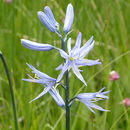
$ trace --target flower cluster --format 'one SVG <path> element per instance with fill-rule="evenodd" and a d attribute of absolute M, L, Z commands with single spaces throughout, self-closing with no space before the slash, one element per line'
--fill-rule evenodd
<path fill-rule="evenodd" d="M 58 70 L 62 70 L 57 78 L 57 79 L 51 77 L 39 71 L 31 65 L 27 64 L 28 66 L 36 76 L 34 78 L 29 75 L 29 79 L 22 79 L 25 81 L 42 84 L 44 87 L 43 91 L 35 98 L 31 101 L 29 102 L 31 102 L 39 98 L 44 95 L 44 94 L 49 93 L 55 101 L 60 107 L 64 109 L 65 105 L 65 104 L 56 87 L 55 86 L 59 85 L 62 78 L 65 72 L 70 70 L 72 68 L 73 73 L 77 76 L 77 78 L 83 82 L 86 87 L 87 85 L 85 81 L 80 72 L 82 72 L 83 71 L 79 69 L 79 67 L 97 65 L 102 63 L 98 61 L 100 60 L 99 59 L 95 60 L 85 59 L 86 56 L 93 47 L 94 46 L 93 35 L 81 48 L 81 39 L 82 35 L 80 31 L 79 33 L 74 46 L 71 50 L 71 38 L 68 39 L 67 44 L 67 49 L 68 53 L 64 50 L 56 47 L 49 44 L 32 42 L 32 41 L 24 39 L 20 39 L 23 46 L 29 49 L 39 51 L 49 51 L 53 49 L 59 52 L 60 56 L 64 59 L 64 63 L 62 63 L 55 69 Z M 73 6 L 69 3 L 66 10 L 66 14 L 63 29 L 64 35 L 64 39 L 60 31 L 60 27 L 59 23 L 55 20 L 54 16 L 50 8 L 47 5 L 44 9 L 44 12 L 40 11 L 37 14 L 39 18 L 39 19 L 44 26 L 53 33 L 56 33 L 63 43 L 65 43 L 67 39 L 67 36 L 69 32 L 73 22 L 74 17 Z M 104 88 L 99 91 L 100 92 L 92 93 L 83 93 L 79 94 L 70 100 L 70 105 L 75 100 L 73 99 L 77 99 L 86 105 L 89 110 L 94 113 L 94 112 L 91 108 L 91 107 L 102 111 L 108 111 L 92 103 L 103 99 L 108 99 L 108 97 L 104 95 L 106 94 L 110 91 L 102 92 Z M 62 85 L 63 89 L 64 88 L 66 86 Z"/>

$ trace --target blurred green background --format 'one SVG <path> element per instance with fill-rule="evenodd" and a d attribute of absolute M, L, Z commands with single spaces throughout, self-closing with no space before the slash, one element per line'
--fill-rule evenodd
<path fill-rule="evenodd" d="M 70 73 L 70 97 L 71 97 L 78 93 L 85 92 L 96 92 L 104 86 L 106 86 L 106 90 L 112 90 L 109 95 L 109 100 L 102 101 L 98 103 L 102 107 L 111 111 L 109 112 L 102 112 L 95 110 L 96 114 L 94 115 L 89 111 L 85 105 L 79 102 L 74 103 L 71 108 L 71 130 L 130 130 L 130 113 L 129 108 L 120 103 L 123 99 L 130 96 L 130 87 L 129 83 L 130 77 L 130 47 L 129 43 L 130 39 L 130 1 L 126 0 L 70 0 L 72 1 L 62 0 L 12 0 L 12 2 L 7 4 L 5 0 L 0 0 L 0 49 L 2 52 L 9 68 L 15 97 L 19 130 L 65 130 L 65 112 L 59 108 L 49 94 L 47 94 L 34 102 L 30 104 L 28 102 L 38 95 L 43 89 L 42 85 L 24 82 L 20 79 L 27 78 L 26 73 L 32 73 L 26 65 L 26 62 L 31 64 L 39 70 L 55 78 L 57 78 L 59 71 L 53 70 L 63 61 L 58 52 L 54 50 L 49 52 L 41 52 L 33 51 L 23 47 L 20 42 L 20 39 L 24 38 L 42 43 L 46 43 L 61 47 L 61 43 L 56 34 L 52 33 L 41 24 L 37 16 L 37 11 L 42 10 L 47 5 L 51 8 L 57 21 L 60 23 L 61 31 L 63 26 L 67 4 L 71 2 L 74 8 L 74 22 L 72 28 L 71 26 L 72 31 L 70 35 L 73 40 L 73 46 L 79 30 L 82 32 L 82 45 L 93 35 L 96 42 L 94 47 L 87 56 L 88 59 L 99 59 L 102 61 L 102 65 L 87 67 L 83 67 L 83 76 L 88 85 L 86 88 L 81 81 L 75 77 L 71 70 Z M 8 82 L 2 62 L 0 60 L 0 130 L 15 129 L 13 115 L 10 92 L 8 86 Z M 109 74 L 112 70 L 116 70 L 120 76 L 118 80 L 111 82 L 108 78 Z M 59 85 L 58 90 L 64 99 L 64 91 Z"/>

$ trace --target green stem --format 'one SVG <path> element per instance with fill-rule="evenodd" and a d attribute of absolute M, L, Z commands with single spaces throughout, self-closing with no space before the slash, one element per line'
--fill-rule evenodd
<path fill-rule="evenodd" d="M 68 69 L 65 73 L 65 82 L 66 86 L 65 93 L 65 97 L 66 111 L 66 130 L 70 130 L 70 115 L 69 102 L 69 82 L 68 73 Z M 62 48 L 65 52 L 65 43 L 63 39 L 62 42 Z M 65 61 L 64 60 L 64 62 L 65 62 Z"/>
<path fill-rule="evenodd" d="M 75 96 L 69 100 L 69 104 L 75 99 L 78 97 Z"/>
<path fill-rule="evenodd" d="M 17 130 L 18 130 L 17 119 L 17 117 L 15 105 L 14 97 L 12 85 L 9 73 L 7 65 L 3 56 L 1 52 L 0 51 L 0 56 L 5 68 L 6 74 L 8 79 L 10 91 L 11 94 L 12 104 L 14 114 L 15 128 Z"/>
<path fill-rule="evenodd" d="M 69 106 L 69 84 L 68 73 L 68 69 L 65 74 L 65 78 L 66 86 L 65 94 L 66 100 L 65 98 L 66 106 L 66 130 L 69 130 L 70 128 L 70 112 L 68 104 Z"/>
<path fill-rule="evenodd" d="M 59 82 L 59 83 L 62 87 L 62 88 L 66 89 L 66 85 L 65 87 L 62 83 Z"/>

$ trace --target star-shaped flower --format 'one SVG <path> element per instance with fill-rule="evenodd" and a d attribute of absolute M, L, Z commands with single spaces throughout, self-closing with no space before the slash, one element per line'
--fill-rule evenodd
<path fill-rule="evenodd" d="M 44 89 L 37 97 L 30 101 L 31 102 L 38 99 L 39 98 L 48 92 L 50 93 L 50 94 L 53 98 L 57 104 L 58 105 L 62 108 L 66 105 L 65 104 L 62 98 L 57 90 L 54 86 L 56 83 L 56 79 L 53 78 L 39 71 L 31 65 L 27 64 L 28 66 L 36 76 L 35 78 L 34 78 L 29 75 L 27 75 L 31 78 L 29 79 L 24 79 L 22 80 L 35 83 L 39 83 L 41 84 L 45 87 Z"/>
<path fill-rule="evenodd" d="M 108 111 L 110 110 L 106 110 L 101 107 L 97 105 L 93 104 L 93 102 L 96 102 L 100 100 L 109 99 L 107 98 L 109 97 L 104 95 L 110 92 L 110 91 L 101 92 L 105 89 L 105 87 L 103 88 L 98 92 L 94 93 L 82 93 L 77 95 L 76 98 L 86 105 L 86 106 L 91 112 L 96 113 L 91 109 L 93 108 L 97 109 L 101 111 Z"/>
<path fill-rule="evenodd" d="M 85 58 L 85 57 L 93 47 L 94 46 L 93 35 L 80 49 L 81 41 L 81 32 L 80 32 L 77 37 L 77 39 L 74 47 L 71 50 L 71 39 L 70 37 L 67 43 L 68 54 L 64 51 L 60 49 L 56 49 L 60 52 L 61 57 L 63 57 L 66 61 L 63 66 L 63 64 L 62 64 L 55 69 L 57 70 L 62 69 L 60 74 L 57 79 L 57 82 L 59 82 L 63 76 L 64 73 L 71 68 L 72 68 L 73 71 L 76 76 L 87 86 L 86 81 L 85 83 L 84 79 L 80 73 L 81 70 L 79 70 L 78 66 L 79 67 L 86 66 L 90 66 L 98 64 L 101 64 L 101 62 L 99 62 L 99 59 L 95 60 L 89 60 Z"/>

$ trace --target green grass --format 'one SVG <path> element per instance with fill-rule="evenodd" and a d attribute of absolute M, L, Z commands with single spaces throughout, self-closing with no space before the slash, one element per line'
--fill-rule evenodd
<path fill-rule="evenodd" d="M 70 35 L 74 41 L 73 40 L 73 45 L 79 31 L 82 31 L 82 43 L 88 40 L 93 35 L 96 42 L 94 47 L 89 54 L 87 58 L 94 59 L 99 59 L 103 62 L 101 66 L 82 67 L 84 72 L 82 74 L 88 84 L 86 88 L 81 81 L 76 78 L 72 71 L 70 73 L 70 97 L 71 97 L 80 92 L 96 92 L 104 86 L 106 86 L 106 90 L 112 90 L 109 95 L 109 100 L 99 102 L 99 105 L 111 111 L 109 112 L 102 112 L 95 110 L 96 114 L 94 115 L 86 108 L 84 104 L 77 102 L 74 103 L 71 108 L 71 130 L 130 130 L 130 113 L 129 108 L 119 103 L 125 98 L 130 96 L 129 80 L 130 78 L 130 48 L 129 44 L 130 38 L 130 12 L 130 2 L 126 0 L 71 0 L 71 2 L 74 7 L 74 14 L 75 12 L 74 22 L 72 28 L 72 32 Z M 51 76 L 56 78 L 59 73 L 54 70 L 62 61 L 58 52 L 54 51 L 46 52 L 40 52 L 29 50 L 23 47 L 20 42 L 21 37 L 38 42 L 48 43 L 61 48 L 61 43 L 56 35 L 48 31 L 40 22 L 37 16 L 37 11 L 42 10 L 44 6 L 48 5 L 52 10 L 56 19 L 60 24 L 62 30 L 65 14 L 66 7 L 69 1 L 53 0 L 15 0 L 10 4 L 6 4 L 5 0 L 0 0 L 0 49 L 4 56 L 10 71 L 15 98 L 18 120 L 19 120 L 18 125 L 20 130 L 65 130 L 65 113 L 58 107 L 49 94 L 47 94 L 29 105 L 28 102 L 39 94 L 43 90 L 42 85 L 24 82 L 20 79 L 26 78 L 26 72 L 31 73 L 26 64 L 27 62 L 35 67 Z M 2 62 L 0 60 L 0 130 L 15 129 L 13 115 L 10 93 L 7 80 Z M 119 80 L 112 82 L 108 80 L 109 71 L 116 70 L 120 76 Z M 64 98 L 64 91 L 59 85 L 59 91 Z"/>

